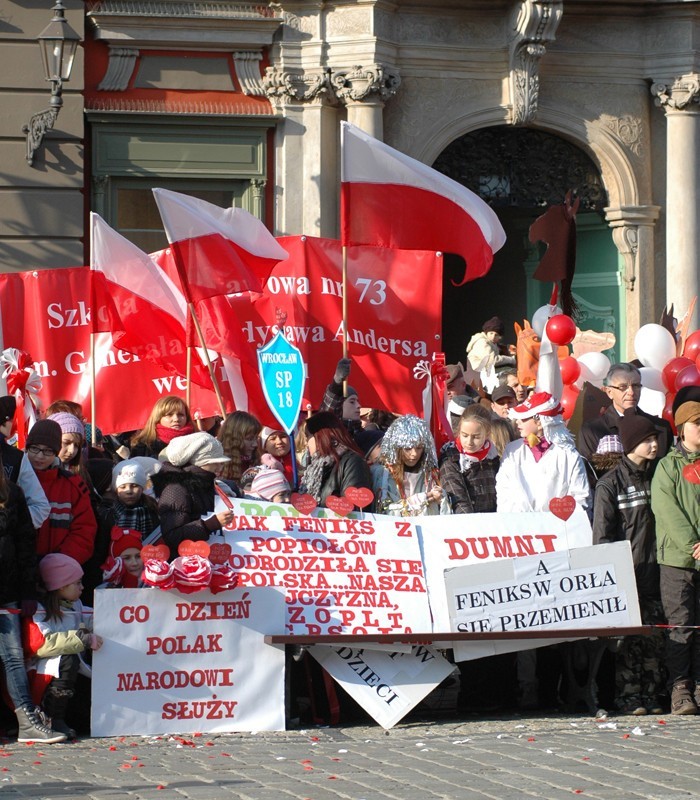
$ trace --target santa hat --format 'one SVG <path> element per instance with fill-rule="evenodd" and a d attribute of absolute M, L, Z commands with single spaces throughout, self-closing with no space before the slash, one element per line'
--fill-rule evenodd
<path fill-rule="evenodd" d="M 140 551 L 143 545 L 140 532 L 132 529 L 124 529 L 114 525 L 111 532 L 111 541 L 110 552 L 113 558 L 121 556 L 125 550 L 132 548 L 136 549 Z"/>
<path fill-rule="evenodd" d="M 547 392 L 542 391 L 533 393 L 521 404 L 514 407 L 509 410 L 509 418 L 524 420 L 537 416 L 555 417 L 562 414 L 563 410 L 557 398 Z"/>

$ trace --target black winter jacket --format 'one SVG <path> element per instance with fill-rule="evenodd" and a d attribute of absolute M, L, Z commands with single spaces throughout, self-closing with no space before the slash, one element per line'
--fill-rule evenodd
<path fill-rule="evenodd" d="M 38 579 L 38 561 L 36 553 L 36 531 L 33 526 L 25 498 L 21 489 L 13 483 L 9 483 L 9 498 L 4 507 L 0 509 L 0 576 L 0 605 L 27 599 L 36 599 L 36 587 Z"/>
<path fill-rule="evenodd" d="M 655 522 L 651 507 L 651 482 L 656 462 L 639 467 L 623 455 L 620 463 L 599 480 L 595 489 L 593 517 L 593 544 L 601 544 L 628 540 L 631 544 L 633 561 L 639 596 L 649 599 L 659 599 L 659 570 L 657 562 Z"/>
<path fill-rule="evenodd" d="M 440 478 L 443 490 L 448 494 L 453 514 L 495 512 L 497 507 L 496 486 L 496 477 L 500 464 L 500 458 L 486 458 L 479 462 L 474 462 L 466 472 L 460 470 L 460 454 L 455 444 L 451 443 L 442 452 L 440 462 Z"/>
<path fill-rule="evenodd" d="M 372 480 L 368 465 L 363 458 L 352 450 L 346 450 L 340 457 L 338 465 L 328 465 L 324 471 L 320 492 L 319 505 L 324 506 L 326 499 L 329 495 L 342 496 L 347 488 L 351 487 L 372 489 Z M 366 512 L 374 512 L 374 502 L 362 510 Z"/>
<path fill-rule="evenodd" d="M 177 557 L 179 544 L 184 540 L 207 541 L 211 534 L 221 529 L 221 524 L 213 514 L 215 499 L 215 475 L 195 466 L 190 466 L 180 469 L 165 462 L 162 469 L 151 477 L 155 494 L 158 500 L 158 511 L 163 539 L 171 550 L 171 559 Z M 200 518 L 208 512 L 213 515 L 205 521 Z"/>

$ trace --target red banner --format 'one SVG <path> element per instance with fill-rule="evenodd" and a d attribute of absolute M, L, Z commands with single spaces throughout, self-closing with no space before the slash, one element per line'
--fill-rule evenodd
<path fill-rule="evenodd" d="M 384 248 L 348 247 L 348 352 L 353 362 L 349 383 L 356 388 L 363 406 L 422 415 L 422 392 L 426 384 L 426 369 L 434 351 L 441 351 L 442 257 L 434 252 L 392 250 Z M 273 268 L 262 296 L 241 295 L 207 301 L 198 306 L 207 345 L 221 352 L 237 353 L 245 362 L 256 365 L 256 351 L 278 332 L 277 316 L 286 314 L 285 331 L 288 339 L 299 347 L 309 368 L 306 396 L 316 408 L 334 372 L 337 360 L 342 356 L 342 251 L 339 241 L 306 237 L 280 237 L 279 242 L 289 253 L 289 259 Z M 238 325 L 230 324 L 231 310 Z"/>
<path fill-rule="evenodd" d="M 31 355 L 43 384 L 39 396 L 43 408 L 58 399 L 70 399 L 82 404 L 86 419 L 90 419 L 90 324 L 89 267 L 77 267 L 0 275 L 0 312 L 2 316 L 2 348 L 15 347 Z M 172 393 L 185 398 L 186 380 L 132 354 L 113 347 L 110 334 L 98 334 L 96 338 L 96 412 L 97 424 L 105 433 L 137 429 L 143 426 L 153 405 L 162 396 Z M 214 394 L 193 385 L 192 408 L 204 417 L 219 413 Z M 174 342 L 171 346 L 184 348 L 184 343 Z"/>
<path fill-rule="evenodd" d="M 304 396 L 317 407 L 342 353 L 342 252 L 338 241 L 289 236 L 279 240 L 291 257 L 275 267 L 262 294 L 210 299 L 198 305 L 207 346 L 223 354 L 239 356 L 241 365 L 221 357 L 215 364 L 225 398 L 234 397 L 230 407 L 246 408 L 267 424 L 274 424 L 265 404 L 258 380 L 256 351 L 278 331 L 278 313 L 286 314 L 285 333 L 303 352 L 309 376 Z M 390 250 L 382 248 L 357 247 L 348 249 L 348 350 L 353 362 L 350 383 L 358 390 L 362 405 L 422 415 L 422 392 L 432 353 L 441 349 L 442 257 L 432 252 Z M 0 275 L 0 311 L 2 315 L 2 348 L 15 347 L 31 354 L 43 385 L 39 397 L 44 407 L 58 399 L 70 399 L 82 403 L 86 418 L 90 419 L 90 308 L 88 267 Z M 186 380 L 132 354 L 114 347 L 109 334 L 97 335 L 96 417 L 98 426 L 105 432 L 139 429 L 143 425 L 156 399 L 168 393 L 185 397 Z M 192 411 L 204 417 L 219 413 L 214 393 L 192 385 Z M 168 250 L 153 256 L 163 267 Z M 174 340 L 167 346 L 184 348 L 185 344 Z"/>

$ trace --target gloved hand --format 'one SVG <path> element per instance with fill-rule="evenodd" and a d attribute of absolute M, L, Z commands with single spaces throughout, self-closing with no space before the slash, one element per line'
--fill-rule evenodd
<path fill-rule="evenodd" d="M 336 384 L 341 384 L 348 379 L 350 373 L 351 361 L 349 358 L 341 358 L 337 364 L 335 373 L 333 379 Z"/>
<path fill-rule="evenodd" d="M 86 629 L 81 628 L 76 631 L 77 636 L 85 648 L 85 649 L 98 650 L 101 646 L 103 642 L 102 638 Z"/>
<path fill-rule="evenodd" d="M 34 599 L 22 599 L 20 607 L 20 616 L 23 618 L 31 618 L 36 613 L 38 602 Z"/>

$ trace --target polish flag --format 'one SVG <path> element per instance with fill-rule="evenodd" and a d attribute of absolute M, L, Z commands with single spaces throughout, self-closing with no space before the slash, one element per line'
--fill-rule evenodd
<path fill-rule="evenodd" d="M 169 371 L 183 376 L 187 374 L 186 362 L 187 358 L 186 337 L 187 309 L 185 298 L 163 270 L 156 265 L 151 257 L 110 227 L 98 214 L 91 213 L 91 315 L 93 332 L 111 332 L 113 341 L 118 348 L 160 365 Z M 192 380 L 211 389 L 211 380 L 200 362 L 192 368 Z"/>
<path fill-rule="evenodd" d="M 196 302 L 213 296 L 247 291 L 260 292 L 272 269 L 279 261 L 287 259 L 288 255 L 260 220 L 242 208 L 220 208 L 201 199 L 155 187 L 153 191 L 166 234 L 173 250 L 182 285 L 188 301 Z"/>
<path fill-rule="evenodd" d="M 505 243 L 505 233 L 494 211 L 472 191 L 430 167 L 378 141 L 350 123 L 341 122 L 342 167 L 341 172 L 341 241 L 344 246 L 367 245 L 410 250 L 436 250 L 458 254 L 465 259 L 467 267 L 460 285 L 487 274 L 494 255 Z"/>

